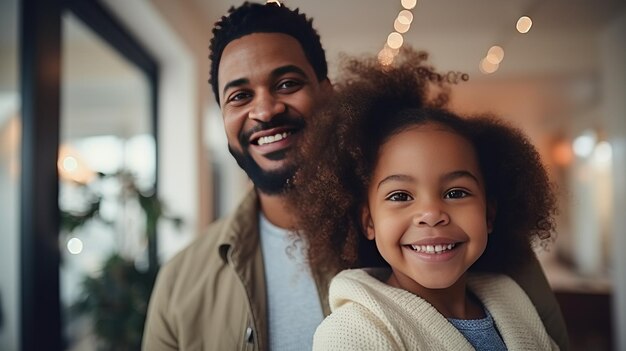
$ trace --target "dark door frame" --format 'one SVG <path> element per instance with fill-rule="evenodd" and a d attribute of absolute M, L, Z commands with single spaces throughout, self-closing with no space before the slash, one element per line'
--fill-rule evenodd
<path fill-rule="evenodd" d="M 20 62 L 22 134 L 20 189 L 20 290 L 21 302 L 20 317 L 21 321 L 20 334 L 21 349 L 27 351 L 64 349 L 59 284 L 60 253 L 59 238 L 60 212 L 58 204 L 59 182 L 57 164 L 60 135 L 60 85 L 62 25 L 63 11 L 71 11 L 89 27 L 145 73 L 150 83 L 152 125 L 158 153 L 157 124 L 158 64 L 136 39 L 120 24 L 110 12 L 95 0 L 21 0 L 20 5 Z"/>

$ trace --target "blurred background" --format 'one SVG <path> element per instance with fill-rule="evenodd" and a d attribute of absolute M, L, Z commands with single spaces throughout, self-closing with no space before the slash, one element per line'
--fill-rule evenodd
<path fill-rule="evenodd" d="M 208 47 L 213 23 L 238 0 L 100 0 L 0 0 L 0 350 L 89 350 L 135 350 L 141 337 L 147 299 L 158 267 L 186 245 L 212 221 L 230 212 L 251 185 L 227 151 L 220 111 L 208 87 Z M 453 88 L 452 108 L 459 113 L 493 112 L 523 129 L 539 149 L 559 192 L 558 240 L 547 250 L 538 249 L 540 260 L 566 319 L 573 350 L 626 350 L 626 217 L 621 214 L 626 204 L 626 4 L 620 0 L 473 0 L 384 0 L 292 0 L 284 3 L 313 17 L 327 54 L 331 80 L 335 75 L 341 54 L 377 54 L 383 65 L 391 63 L 396 50 L 404 45 L 427 50 L 436 69 L 469 73 L 470 80 Z"/>

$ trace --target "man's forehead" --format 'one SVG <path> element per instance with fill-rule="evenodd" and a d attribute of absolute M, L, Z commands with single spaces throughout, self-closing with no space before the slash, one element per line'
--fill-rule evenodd
<path fill-rule="evenodd" d="M 307 75 L 314 74 L 314 70 L 305 55 L 300 43 L 294 37 L 281 33 L 253 33 L 231 41 L 224 49 L 218 70 L 218 81 L 220 86 L 226 84 L 228 80 L 245 78 L 249 79 L 255 76 L 268 76 L 277 69 L 288 66 L 293 66 L 298 68 Z"/>

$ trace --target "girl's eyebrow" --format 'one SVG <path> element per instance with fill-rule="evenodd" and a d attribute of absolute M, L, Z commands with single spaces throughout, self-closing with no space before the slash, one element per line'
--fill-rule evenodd
<path fill-rule="evenodd" d="M 465 170 L 459 170 L 451 172 L 445 174 L 440 177 L 441 181 L 444 182 L 450 181 L 461 178 L 469 178 L 478 184 L 480 184 L 479 179 L 474 174 L 469 171 Z M 390 181 L 394 181 L 409 182 L 415 181 L 415 178 L 409 175 L 401 174 L 394 174 L 388 176 L 383 179 L 378 183 L 377 188 L 379 188 L 385 183 Z"/>
<path fill-rule="evenodd" d="M 394 174 L 386 177 L 379 182 L 377 188 L 380 188 L 381 185 L 387 182 L 392 181 L 398 181 L 409 182 L 414 181 L 414 177 L 410 176 L 411 175 L 398 174 Z"/>
<path fill-rule="evenodd" d="M 479 179 L 474 174 L 469 171 L 465 170 L 458 170 L 443 175 L 441 178 L 442 181 L 449 181 L 461 178 L 470 178 L 476 182 L 478 184 L 480 184 Z"/>

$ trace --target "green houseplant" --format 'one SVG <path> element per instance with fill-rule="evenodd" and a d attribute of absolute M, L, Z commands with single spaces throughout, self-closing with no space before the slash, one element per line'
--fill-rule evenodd
<path fill-rule="evenodd" d="M 159 220 L 170 220 L 179 228 L 182 224 L 182 219 L 166 213 L 164 205 L 153 190 L 143 191 L 139 189 L 133 176 L 125 171 L 109 175 L 99 174 L 98 180 L 113 177 L 121 183 L 120 201 L 137 201 L 145 218 L 145 239 L 147 243 L 148 265 L 143 269 L 139 269 L 132 258 L 125 258 L 117 252 L 112 253 L 104 262 L 98 275 L 84 277 L 82 284 L 82 295 L 79 301 L 72 306 L 70 312 L 89 316 L 93 324 L 93 332 L 98 340 L 98 349 L 120 351 L 140 349 L 148 302 L 159 267 L 156 231 Z M 82 212 L 62 210 L 61 217 L 62 230 L 70 234 L 91 220 L 99 220 L 111 224 L 100 216 L 100 206 L 104 195 L 88 184 L 77 184 L 84 192 L 87 203 Z"/>

